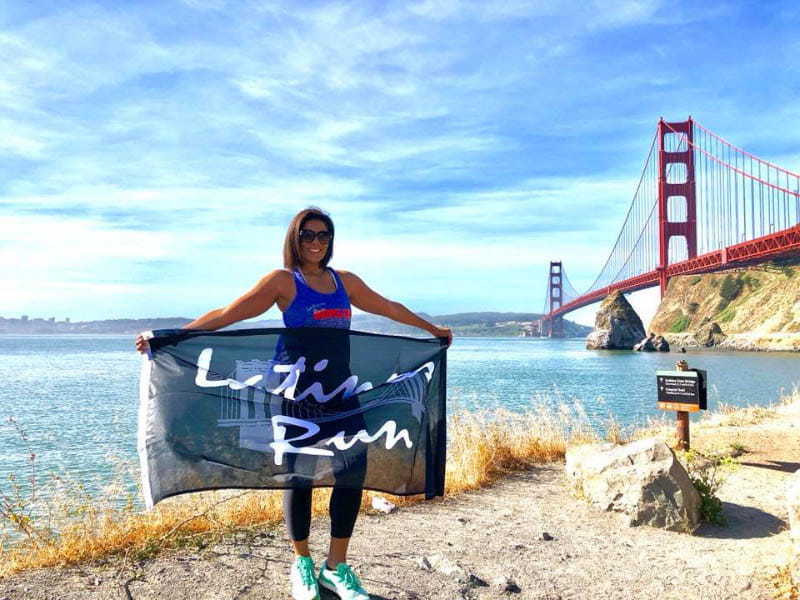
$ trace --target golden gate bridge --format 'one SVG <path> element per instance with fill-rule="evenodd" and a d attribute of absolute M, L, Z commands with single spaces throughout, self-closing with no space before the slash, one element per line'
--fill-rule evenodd
<path fill-rule="evenodd" d="M 659 285 L 662 298 L 670 278 L 679 275 L 707 273 L 800 254 L 800 175 L 763 160 L 731 144 L 690 117 L 685 123 L 660 120 L 624 223 L 611 252 L 599 274 L 586 291 L 578 293 L 570 282 L 561 262 L 551 261 L 544 309 L 539 325 L 540 334 L 555 337 L 563 335 L 563 315 L 598 301 L 614 291 L 631 292 Z"/>

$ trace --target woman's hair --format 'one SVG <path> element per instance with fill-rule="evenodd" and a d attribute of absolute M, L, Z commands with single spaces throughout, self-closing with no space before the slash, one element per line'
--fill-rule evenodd
<path fill-rule="evenodd" d="M 284 267 L 288 269 L 293 269 L 298 268 L 302 265 L 300 233 L 307 221 L 314 220 L 319 220 L 325 223 L 327 229 L 332 236 L 327 246 L 327 250 L 320 264 L 323 268 L 327 266 L 333 254 L 334 232 L 334 225 L 332 220 L 329 215 L 320 208 L 312 206 L 302 210 L 294 216 L 288 227 L 283 250 Z"/>

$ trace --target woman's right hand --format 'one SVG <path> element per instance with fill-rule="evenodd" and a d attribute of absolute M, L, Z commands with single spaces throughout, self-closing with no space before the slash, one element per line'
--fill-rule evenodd
<path fill-rule="evenodd" d="M 453 337 L 452 332 L 450 328 L 442 328 L 434 326 L 434 330 L 431 332 L 434 337 L 441 338 L 447 338 L 447 347 L 449 348 L 452 344 Z"/>
<path fill-rule="evenodd" d="M 149 343 L 144 337 L 142 333 L 139 333 L 136 338 L 135 342 L 136 350 L 141 353 L 149 353 Z"/>

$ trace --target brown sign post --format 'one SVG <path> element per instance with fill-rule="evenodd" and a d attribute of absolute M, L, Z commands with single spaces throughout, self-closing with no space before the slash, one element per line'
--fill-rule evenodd
<path fill-rule="evenodd" d="M 676 371 L 657 371 L 658 403 L 658 409 L 677 411 L 677 425 L 676 432 L 678 449 L 688 450 L 690 446 L 689 412 L 694 412 L 706 409 L 707 405 L 706 372 L 698 369 L 690 369 L 685 360 L 680 360 L 676 365 Z"/>

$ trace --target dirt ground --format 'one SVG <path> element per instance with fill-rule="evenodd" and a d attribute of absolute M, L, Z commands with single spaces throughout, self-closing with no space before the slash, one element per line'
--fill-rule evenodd
<path fill-rule="evenodd" d="M 568 494 L 562 464 L 547 465 L 508 477 L 493 487 L 447 499 L 405 507 L 391 514 L 361 516 L 351 547 L 351 561 L 374 599 L 435 600 L 502 598 L 538 599 L 607 598 L 623 599 L 718 598 L 755 599 L 772 597 L 769 576 L 789 558 L 784 488 L 788 475 L 800 468 L 800 405 L 783 407 L 779 416 L 753 425 L 697 430 L 696 443 L 738 444 L 749 450 L 719 493 L 730 521 L 727 527 L 703 525 L 692 535 L 622 525 L 618 516 L 593 509 Z M 288 574 L 291 558 L 283 528 L 268 531 L 236 535 L 202 549 L 185 549 L 137 563 L 116 559 L 106 564 L 28 572 L 0 581 L 0 600 L 11 599 L 288 599 Z M 312 527 L 312 549 L 318 562 L 324 554 L 328 523 L 319 519 Z M 442 561 L 451 568 L 435 568 Z"/>

